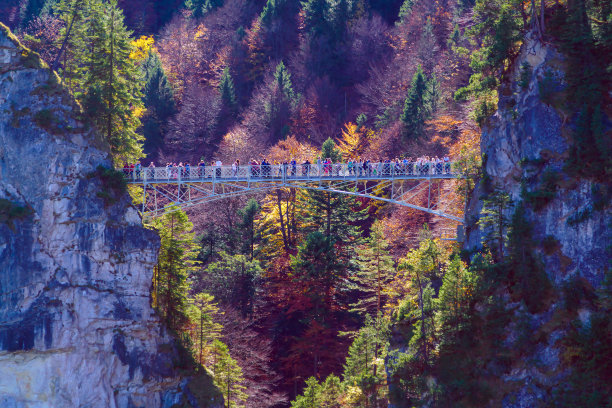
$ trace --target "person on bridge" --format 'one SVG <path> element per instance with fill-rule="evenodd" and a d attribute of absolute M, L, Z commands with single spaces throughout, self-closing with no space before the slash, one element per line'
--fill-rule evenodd
<path fill-rule="evenodd" d="M 296 174 L 297 168 L 297 163 L 295 159 L 296 158 L 292 158 L 290 163 L 291 165 L 291 175 L 293 178 Z"/>
<path fill-rule="evenodd" d="M 200 160 L 198 167 L 199 176 L 202 180 L 205 176 L 205 168 L 206 166 L 204 160 Z"/>
<path fill-rule="evenodd" d="M 445 173 L 450 175 L 451 169 L 450 159 L 448 155 L 445 155 L 443 159 L 444 163 Z"/>
<path fill-rule="evenodd" d="M 237 158 L 236 160 L 232 165 L 232 175 L 233 177 L 237 177 L 239 168 L 239 161 Z"/>
<path fill-rule="evenodd" d="M 308 159 L 306 159 L 302 164 L 302 176 L 304 177 L 309 176 L 310 167 L 310 163 Z"/>
<path fill-rule="evenodd" d="M 217 160 L 215 164 L 216 168 L 215 170 L 216 174 L 217 179 L 222 177 L 222 161 L 218 159 Z"/>

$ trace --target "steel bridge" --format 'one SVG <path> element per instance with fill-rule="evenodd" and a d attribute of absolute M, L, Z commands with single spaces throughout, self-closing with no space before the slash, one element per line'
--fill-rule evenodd
<path fill-rule="evenodd" d="M 454 163 L 432 163 L 403 164 L 385 163 L 371 163 L 367 168 L 355 167 L 342 163 L 328 165 L 322 164 L 214 166 L 123 168 L 128 183 L 142 188 L 142 199 L 139 210 L 143 216 L 157 216 L 173 208 L 186 208 L 212 201 L 247 194 L 268 192 L 281 188 L 295 188 L 330 192 L 366 198 L 395 204 L 421 211 L 463 224 L 464 200 L 456 195 L 451 185 L 460 182 L 461 176 L 455 169 Z"/>

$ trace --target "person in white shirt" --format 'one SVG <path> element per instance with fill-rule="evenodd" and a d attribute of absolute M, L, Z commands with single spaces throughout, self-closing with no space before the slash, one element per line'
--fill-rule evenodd
<path fill-rule="evenodd" d="M 222 164 L 221 160 L 217 160 L 215 164 L 216 166 L 216 177 L 220 178 L 221 176 L 221 168 Z"/>

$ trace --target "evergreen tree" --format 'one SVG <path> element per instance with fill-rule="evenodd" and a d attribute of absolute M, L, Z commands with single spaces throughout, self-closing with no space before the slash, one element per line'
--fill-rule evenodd
<path fill-rule="evenodd" d="M 236 111 L 237 105 L 237 100 L 235 92 L 234 82 L 231 75 L 229 71 L 229 67 L 224 68 L 219 86 L 219 91 L 221 95 L 221 99 L 223 104 L 225 108 L 232 112 Z"/>
<path fill-rule="evenodd" d="M 272 24 L 276 19 L 280 18 L 283 12 L 287 2 L 286 0 L 267 0 L 267 1 L 259 18 L 263 26 L 267 28 L 270 28 Z"/>
<path fill-rule="evenodd" d="M 361 389 L 363 397 L 358 406 L 380 407 L 384 406 L 386 392 L 385 387 L 387 376 L 384 362 L 388 352 L 390 330 L 388 321 L 380 316 L 376 320 L 368 315 L 364 325 L 358 332 L 350 347 L 344 368 L 343 378 L 346 383 L 356 385 Z"/>
<path fill-rule="evenodd" d="M 52 8 L 57 1 L 58 0 L 27 0 L 22 2 L 21 1 L 20 18 L 20 27 L 25 28 L 31 21 L 40 16 L 50 13 Z"/>
<path fill-rule="evenodd" d="M 294 93 L 290 74 L 282 61 L 276 67 L 273 81 L 269 84 L 270 94 L 269 99 L 264 103 L 264 107 L 266 114 L 267 123 L 270 130 L 272 140 L 278 140 L 285 137 L 289 131 L 289 121 L 292 113 L 296 105 L 297 99 Z"/>
<path fill-rule="evenodd" d="M 199 18 L 203 16 L 203 15 L 220 7 L 223 6 L 223 0 L 186 0 L 184 4 L 186 9 L 191 10 L 193 18 Z"/>
<path fill-rule="evenodd" d="M 206 293 L 199 293 L 189 300 L 188 316 L 192 324 L 191 332 L 192 336 L 192 340 L 195 345 L 194 355 L 197 359 L 198 363 L 204 365 L 208 355 L 208 349 L 213 341 L 220 337 L 220 333 L 223 328 L 221 324 L 215 322 L 214 318 L 219 312 L 217 305 L 214 301 L 214 297 Z"/>
<path fill-rule="evenodd" d="M 255 256 L 255 246 L 261 235 L 258 231 L 255 223 L 255 219 L 259 213 L 260 207 L 257 201 L 251 198 L 247 203 L 245 207 L 238 211 L 238 215 L 240 218 L 240 222 L 239 227 L 242 231 L 242 253 L 249 255 L 251 260 L 253 260 Z"/>
<path fill-rule="evenodd" d="M 439 271 L 441 251 L 435 241 L 426 238 L 420 243 L 418 248 L 410 252 L 399 261 L 398 268 L 402 274 L 410 283 L 410 290 L 398 308 L 396 318 L 403 321 L 414 322 L 414 332 L 410 339 L 411 350 L 419 354 L 424 367 L 428 366 L 432 347 L 432 337 L 434 333 L 434 310 L 432 281 L 439 279 Z M 419 305 L 417 310 L 413 305 Z"/>
<path fill-rule="evenodd" d="M 61 46 L 55 60 L 52 65 L 52 69 L 57 70 L 61 67 L 60 75 L 63 81 L 72 91 L 76 93 L 78 85 L 78 80 L 81 75 L 78 56 L 83 50 L 83 43 L 85 36 L 85 19 L 87 15 L 87 0 L 60 0 L 55 9 L 57 14 L 63 25 L 60 31 Z"/>
<path fill-rule="evenodd" d="M 509 283 L 510 289 L 515 299 L 524 301 L 526 306 L 530 313 L 538 313 L 545 309 L 547 299 L 551 292 L 552 286 L 540 259 L 533 253 L 536 245 L 532 237 L 532 229 L 530 221 L 526 217 L 524 205 L 518 205 L 513 214 L 508 230 L 507 241 L 508 257 L 504 266 L 508 272 Z"/>
<path fill-rule="evenodd" d="M 329 138 L 322 144 L 321 157 L 323 160 L 328 158 L 332 160 L 334 163 L 342 160 L 342 154 L 341 150 L 337 148 L 333 139 Z"/>
<path fill-rule="evenodd" d="M 487 198 L 483 200 L 483 207 L 481 213 L 481 217 L 478 223 L 480 227 L 484 232 L 483 239 L 483 245 L 487 246 L 496 251 L 498 260 L 503 260 L 504 256 L 504 248 L 507 238 L 508 228 L 510 224 L 510 219 L 508 215 L 508 210 L 512 203 L 509 194 L 501 191 L 495 191 Z"/>
<path fill-rule="evenodd" d="M 404 103 L 403 111 L 400 118 L 404 126 L 405 134 L 412 137 L 417 137 L 421 135 L 423 131 L 424 122 L 429 117 L 429 110 L 427 105 L 428 81 L 422 70 L 421 66 L 419 65 L 413 77 L 409 91 Z"/>
<path fill-rule="evenodd" d="M 132 162 L 142 157 L 142 136 L 135 131 L 141 126 L 140 117 L 144 111 L 142 100 L 142 76 L 130 55 L 133 50 L 131 35 L 123 23 L 123 14 L 116 1 L 88 0 L 84 3 L 81 16 L 79 6 L 76 0 L 74 3 L 66 1 L 62 20 L 72 22 L 79 18 L 71 28 L 75 31 L 65 35 L 69 40 L 74 58 L 64 64 L 64 70 L 68 75 L 69 83 L 82 105 L 87 116 L 109 143 L 115 163 Z"/>
<path fill-rule="evenodd" d="M 282 61 L 277 65 L 275 72 L 274 77 L 276 84 L 278 88 L 282 93 L 290 102 L 294 102 L 295 96 L 291 80 L 291 76 L 289 72 Z"/>
<path fill-rule="evenodd" d="M 228 348 L 225 344 L 218 340 L 214 340 L 213 345 L 214 360 L 213 369 L 213 376 L 215 385 L 222 391 L 225 403 L 224 408 L 237 408 L 244 407 L 243 403 L 247 400 L 248 396 L 244 391 L 246 387 L 242 383 L 244 380 L 241 367 L 237 363 L 230 355 Z"/>
<path fill-rule="evenodd" d="M 311 37 L 316 37 L 328 32 L 328 17 L 330 12 L 329 8 L 329 4 L 327 0 L 309 0 L 301 3 L 304 16 L 304 21 L 306 29 Z"/>
<path fill-rule="evenodd" d="M 295 360 L 303 367 L 299 370 L 305 374 L 309 372 L 316 377 L 330 372 L 330 366 L 334 367 L 333 356 L 340 350 L 337 338 L 339 328 L 341 324 L 341 316 L 340 311 L 346 306 L 339 295 L 343 290 L 346 278 L 346 264 L 338 258 L 334 245 L 334 240 L 327 237 L 319 232 L 313 232 L 306 237 L 298 249 L 297 255 L 291 257 L 292 280 L 296 290 L 299 294 L 298 303 L 292 304 L 291 308 L 299 308 L 301 312 L 294 316 L 299 318 L 301 323 L 294 343 L 291 347 L 291 356 L 288 361 Z"/>
<path fill-rule="evenodd" d="M 219 255 L 221 259 L 217 262 L 210 263 L 203 273 L 203 279 L 208 291 L 220 301 L 235 306 L 245 316 L 252 314 L 255 295 L 263 272 L 258 260 L 249 260 L 245 255 L 230 255 L 222 251 Z"/>
<path fill-rule="evenodd" d="M 305 384 L 306 386 L 303 395 L 297 396 L 295 400 L 291 403 L 291 408 L 319 408 L 318 401 L 318 396 L 320 392 L 321 387 L 317 381 L 314 377 L 309 377 Z"/>
<path fill-rule="evenodd" d="M 366 314 L 377 316 L 382 312 L 386 296 L 384 290 L 387 284 L 393 277 L 395 270 L 393 260 L 389 253 L 388 244 L 384 237 L 383 228 L 382 224 L 378 221 L 373 224 L 369 237 L 366 241 L 364 247 L 358 250 L 358 262 L 359 268 L 357 274 L 351 277 L 351 289 L 359 291 L 359 300 L 355 303 L 351 305 L 353 310 L 365 315 Z"/>
<path fill-rule="evenodd" d="M 398 25 L 403 23 L 410 15 L 412 13 L 412 9 L 414 5 L 416 2 L 416 0 L 404 0 L 404 1 L 401 6 L 400 9 L 398 17 L 399 17 Z"/>
<path fill-rule="evenodd" d="M 143 102 L 146 109 L 146 113 L 143 119 L 143 135 L 145 139 L 145 143 L 144 148 L 145 152 L 150 153 L 161 147 L 163 142 L 163 136 L 166 125 L 170 117 L 176 112 L 176 108 L 173 89 L 169 82 L 156 51 L 151 50 L 141 67 L 144 74 L 144 80 L 145 84 L 143 92 Z"/>
<path fill-rule="evenodd" d="M 436 301 L 438 328 L 439 332 L 440 342 L 450 347 L 453 344 L 459 339 L 464 331 L 472 313 L 473 302 L 476 292 L 478 284 L 477 276 L 465 266 L 458 255 L 454 255 L 448 263 Z"/>
<path fill-rule="evenodd" d="M 154 272 L 153 285 L 153 304 L 160 314 L 169 328 L 179 331 L 188 323 L 188 304 L 187 297 L 189 289 L 188 277 L 195 269 L 195 262 L 198 248 L 194 242 L 193 225 L 183 211 L 174 208 L 172 212 L 165 213 L 161 218 L 155 218 L 150 226 L 158 231 L 161 239 L 161 245 L 157 265 Z"/>

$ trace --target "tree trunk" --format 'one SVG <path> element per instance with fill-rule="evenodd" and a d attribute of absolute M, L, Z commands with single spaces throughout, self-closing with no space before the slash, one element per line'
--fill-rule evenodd
<path fill-rule="evenodd" d="M 281 231 L 283 239 L 283 243 L 286 251 L 288 251 L 289 247 L 287 238 L 287 234 L 285 230 L 285 225 L 283 213 L 282 211 L 281 192 L 278 188 L 276 191 L 277 201 L 277 205 L 279 213 L 279 218 Z"/>
<path fill-rule="evenodd" d="M 57 70 L 62 55 L 65 51 L 76 17 L 81 5 L 82 1 L 78 0 L 74 3 L 74 7 L 71 22 L 66 33 L 66 35 L 63 41 L 59 51 L 51 67 L 52 70 L 55 71 Z"/>
<path fill-rule="evenodd" d="M 112 134 L 112 112 L 114 108 L 113 97 L 112 92 L 113 80 L 114 58 L 114 30 L 115 20 L 114 15 L 115 11 L 114 7 L 111 7 L 111 15 L 110 22 L 111 26 L 110 37 L 110 51 L 109 55 L 110 61 L 109 77 L 108 82 L 108 104 L 107 127 L 107 139 L 110 144 L 112 149 L 113 145 L 111 140 Z"/>

